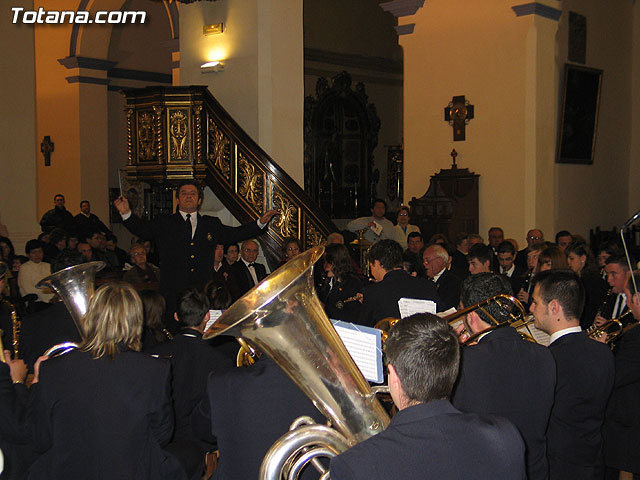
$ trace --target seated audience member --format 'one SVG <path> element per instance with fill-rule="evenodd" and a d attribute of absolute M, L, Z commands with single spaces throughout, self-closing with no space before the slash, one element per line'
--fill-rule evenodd
<path fill-rule="evenodd" d="M 469 264 L 467 258 L 469 251 L 468 235 L 465 233 L 459 233 L 455 238 L 455 243 L 456 249 L 451 256 L 451 271 L 462 280 L 468 276 L 469 276 Z"/>
<path fill-rule="evenodd" d="M 493 254 L 491 248 L 479 242 L 471 247 L 467 256 L 469 273 L 472 275 L 484 272 L 491 272 L 491 265 Z"/>
<path fill-rule="evenodd" d="M 452 402 L 454 406 L 464 412 L 498 415 L 512 421 L 523 437 L 526 447 L 526 460 L 528 479 L 547 479 L 546 440 L 545 434 L 553 402 L 556 377 L 553 357 L 545 347 L 523 339 L 515 329 L 507 326 L 510 312 L 493 303 L 466 315 L 464 324 L 469 335 L 478 335 L 477 344 L 462 347 L 460 375 L 453 393 Z M 511 294 L 509 282 L 504 276 L 491 273 L 481 273 L 463 280 L 461 295 L 461 306 L 467 307 L 499 294 Z M 490 330 L 495 325 L 494 320 L 503 326 Z"/>
<path fill-rule="evenodd" d="M 148 478 L 174 480 L 187 478 L 179 462 L 161 448 L 170 441 L 174 426 L 170 392 L 170 365 L 168 361 L 154 358 L 139 352 L 143 321 L 142 304 L 136 291 L 126 282 L 106 283 L 95 291 L 83 320 L 85 337 L 77 350 L 48 360 L 41 365 L 39 376 L 34 378 L 35 386 L 33 407 L 34 449 L 38 456 L 29 471 L 29 478 L 47 479 L 72 478 Z"/>
<path fill-rule="evenodd" d="M 2 330 L 2 344 L 5 348 L 10 349 L 13 343 L 13 321 L 9 305 L 3 301 L 6 284 L 10 269 L 4 262 L 0 261 L 0 330 Z"/>
<path fill-rule="evenodd" d="M 51 347 L 60 343 L 69 342 L 79 343 L 81 339 L 78 329 L 67 308 L 63 302 L 59 301 L 52 304 L 50 308 L 27 315 L 21 321 L 20 341 L 21 355 L 27 364 L 30 372 L 34 372 L 34 366 L 38 358 Z M 75 265 L 83 263 L 83 258 L 78 252 L 65 251 L 56 258 L 51 267 L 53 273 Z"/>
<path fill-rule="evenodd" d="M 246 240 L 241 244 L 240 257 L 232 266 L 233 273 L 232 278 L 237 288 L 236 296 L 234 297 L 234 301 L 238 299 L 252 288 L 261 282 L 267 275 L 266 268 L 263 264 L 256 262 L 259 252 L 259 247 L 257 241 L 253 240 Z"/>
<path fill-rule="evenodd" d="M 224 254 L 225 260 L 227 264 L 231 265 L 237 261 L 239 256 L 240 246 L 236 243 L 231 243 L 233 244 L 228 244 L 224 246 Z"/>
<path fill-rule="evenodd" d="M 500 268 L 500 273 L 509 278 L 512 290 L 515 293 L 519 291 L 526 271 L 521 269 L 515 263 L 516 249 L 510 242 L 504 241 L 497 246 L 497 257 Z"/>
<path fill-rule="evenodd" d="M 584 306 L 580 320 L 580 324 L 583 329 L 589 328 L 593 323 L 597 314 L 598 310 L 602 304 L 607 294 L 607 287 L 606 283 L 598 273 L 595 260 L 588 246 L 580 242 L 573 242 L 565 248 L 565 254 L 567 258 L 567 262 L 570 269 L 579 276 L 584 289 L 585 300 Z M 624 265 L 625 270 L 620 283 L 620 293 L 624 285 L 625 280 L 624 276 L 628 270 L 625 260 Z M 625 305 L 622 299 L 621 305 Z"/>
<path fill-rule="evenodd" d="M 300 242 L 297 238 L 291 237 L 284 240 L 283 247 L 283 256 L 282 260 L 278 266 L 281 266 L 296 256 L 301 253 L 302 249 Z"/>
<path fill-rule="evenodd" d="M 337 232 L 331 232 L 327 237 L 327 245 L 335 243 L 340 244 L 344 244 L 345 242 L 344 237 L 341 233 Z"/>
<path fill-rule="evenodd" d="M 394 238 L 401 246 L 404 250 L 408 247 L 407 242 L 409 234 L 413 232 L 421 232 L 418 226 L 409 223 L 410 219 L 409 208 L 405 206 L 401 206 L 398 211 L 397 216 L 397 225 L 394 226 Z"/>
<path fill-rule="evenodd" d="M 74 233 L 70 233 L 67 237 L 67 241 L 66 248 L 68 250 L 77 250 L 77 246 L 79 242 L 79 238 L 78 234 Z"/>
<path fill-rule="evenodd" d="M 606 480 L 629 480 L 640 475 L 640 404 L 638 400 L 640 396 L 640 328 L 636 322 L 624 328 L 624 332 L 616 339 L 613 351 L 615 359 L 615 371 L 613 391 L 608 403 L 603 429 L 604 458 L 607 469 Z M 640 299 L 630 277 L 624 288 L 627 305 L 633 314 L 634 322 L 640 321 Z M 640 272 L 634 272 L 636 286 L 640 286 Z"/>
<path fill-rule="evenodd" d="M 51 231 L 50 236 L 50 243 L 44 247 L 44 256 L 43 260 L 48 263 L 51 263 L 57 256 L 61 252 L 66 248 L 67 237 L 67 233 L 63 230 L 59 228 L 56 228 Z"/>
<path fill-rule="evenodd" d="M 105 235 L 98 231 L 94 231 L 86 236 L 86 241 L 91 247 L 93 252 L 92 257 L 99 261 L 104 261 L 106 264 L 105 268 L 100 273 L 113 272 L 118 272 L 118 260 L 115 252 L 106 249 L 106 242 Z"/>
<path fill-rule="evenodd" d="M 191 420 L 192 427 L 199 438 L 207 443 L 216 444 L 219 451 L 218 465 L 214 476 L 216 480 L 225 480 L 256 479 L 263 459 L 270 447 L 287 431 L 294 420 L 303 415 L 312 416 L 317 423 L 323 423 L 327 420 L 320 414 L 313 404 L 284 372 L 265 354 L 255 364 L 242 368 L 235 368 L 213 373 L 209 376 L 206 397 L 195 407 Z M 303 473 L 303 479 L 318 479 L 318 473 L 309 465 Z"/>
<path fill-rule="evenodd" d="M 7 266 L 12 267 L 14 257 L 16 256 L 14 247 L 11 241 L 8 237 L 0 237 L 0 261 L 4 262 Z"/>
<path fill-rule="evenodd" d="M 523 249 L 517 252 L 516 259 L 516 264 L 523 269 L 527 269 L 528 259 L 527 255 L 528 255 L 530 247 L 535 244 L 539 244 L 544 242 L 544 236 L 543 232 L 539 229 L 532 229 L 527 232 L 526 239 L 527 246 Z"/>
<path fill-rule="evenodd" d="M 172 394 L 175 417 L 175 431 L 167 450 L 174 454 L 183 463 L 188 477 L 195 480 L 202 477 L 206 450 L 215 450 L 195 438 L 190 419 L 194 407 L 206 396 L 206 383 L 210 372 L 219 370 L 228 364 L 226 358 L 201 338 L 209 318 L 209 301 L 205 294 L 195 289 L 189 289 L 181 294 L 178 300 L 177 311 L 174 315 L 175 320 L 181 323 L 182 329 L 171 341 L 160 343 L 150 352 L 171 358 L 172 372 Z"/>
<path fill-rule="evenodd" d="M 459 345 L 455 334 L 445 320 L 429 314 L 417 314 L 402 320 L 392 327 L 385 345 L 385 350 L 391 396 L 399 411 L 384 431 L 356 445 L 331 460 L 331 478 L 339 480 L 381 480 L 385 479 L 424 480 L 460 479 L 465 478 L 514 480 L 526 478 L 523 440 L 514 425 L 500 417 L 463 413 L 455 408 L 448 400 L 458 372 L 459 356 Z M 457 453 L 452 455 L 452 445 Z"/>
<path fill-rule="evenodd" d="M 234 279 L 232 266 L 225 261 L 224 256 L 224 246 L 219 243 L 214 251 L 213 271 L 211 277 L 212 281 L 223 283 L 230 292 L 233 298 L 238 298 L 241 296 L 235 283 Z"/>
<path fill-rule="evenodd" d="M 469 248 L 470 248 L 477 244 L 484 244 L 484 240 L 483 237 L 478 234 L 468 234 L 467 238 L 468 240 Z"/>
<path fill-rule="evenodd" d="M 84 200 L 80 202 L 80 212 L 74 218 L 75 228 L 79 235 L 85 237 L 96 231 L 106 234 L 110 233 L 110 231 L 104 223 L 93 213 L 91 213 L 91 206 L 89 200 Z"/>
<path fill-rule="evenodd" d="M 51 293 L 47 293 L 42 289 L 36 288 L 36 284 L 41 280 L 51 274 L 51 265 L 43 260 L 44 253 L 43 246 L 39 241 L 34 239 L 27 242 L 25 247 L 25 251 L 30 260 L 21 266 L 18 284 L 20 292 L 23 297 L 30 294 L 36 294 L 42 308 L 43 304 L 48 304 L 55 296 Z"/>
<path fill-rule="evenodd" d="M 492 227 L 488 230 L 489 246 L 495 255 L 497 255 L 497 250 L 499 246 L 504 240 L 504 233 L 502 228 L 498 227 Z"/>
<path fill-rule="evenodd" d="M 424 246 L 423 238 L 420 232 L 410 232 L 407 237 L 407 251 L 419 255 Z"/>
<path fill-rule="evenodd" d="M 171 340 L 173 336 L 165 327 L 163 320 L 165 314 L 166 302 L 164 298 L 158 291 L 152 290 L 142 290 L 139 294 L 143 304 L 143 313 L 144 323 L 142 337 L 142 351 L 148 351 L 157 345 Z"/>
<path fill-rule="evenodd" d="M 574 480 L 601 479 L 603 473 L 602 444 L 601 432 L 607 401 L 612 390 L 614 378 L 614 358 L 608 346 L 590 339 L 580 327 L 580 317 L 584 302 L 584 290 L 577 275 L 569 271 L 552 270 L 536 274 L 530 310 L 535 318 L 535 327 L 551 335 L 549 349 L 556 362 L 556 378 L 555 397 L 547 432 L 547 455 L 551 480 Z M 539 398 L 536 394 L 530 398 Z"/>
<path fill-rule="evenodd" d="M 598 251 L 597 260 L 598 268 L 600 273 L 602 277 L 606 280 L 606 273 L 605 269 L 606 263 L 607 258 L 614 256 L 623 256 L 624 252 L 620 246 L 617 241 L 609 241 L 600 246 Z"/>
<path fill-rule="evenodd" d="M 45 212 L 40 221 L 41 228 L 43 233 L 50 233 L 55 228 L 60 228 L 67 232 L 75 231 L 75 224 L 73 215 L 65 208 L 65 197 L 61 194 L 56 194 L 54 197 L 54 208 Z"/>
<path fill-rule="evenodd" d="M 435 283 L 439 299 L 439 310 L 444 311 L 458 307 L 461 281 L 458 277 L 447 269 L 449 262 L 449 254 L 441 245 L 430 245 L 423 251 L 423 264 L 426 272 L 426 276 Z"/>
<path fill-rule="evenodd" d="M 323 263 L 323 267 L 326 273 L 326 280 L 318 293 L 319 299 L 323 304 L 328 317 L 332 319 L 341 320 L 354 323 L 358 321 L 362 305 L 358 299 L 364 290 L 364 279 L 354 272 L 350 256 L 346 246 L 338 244 L 333 244 L 326 246 Z"/>
<path fill-rule="evenodd" d="M 403 298 L 430 300 L 438 304 L 439 300 L 435 284 L 428 279 L 413 277 L 402 269 L 402 249 L 398 243 L 392 240 L 381 240 L 369 249 L 369 259 L 370 271 L 376 282 L 366 286 L 363 293 L 363 303 L 359 323 L 366 326 L 373 326 L 380 320 L 384 318 L 400 318 L 400 313 L 398 305 L 398 301 Z"/>
<path fill-rule="evenodd" d="M 126 251 L 119 247 L 118 246 L 118 240 L 116 236 L 111 232 L 107 232 L 105 236 L 105 247 L 107 251 L 112 252 L 117 260 L 117 270 L 121 271 L 129 259 L 129 256 Z"/>
<path fill-rule="evenodd" d="M 426 274 L 422 259 L 419 255 L 406 250 L 403 254 L 403 269 L 412 276 L 422 278 L 426 277 Z"/>
<path fill-rule="evenodd" d="M 77 245 L 77 250 L 83 257 L 85 262 L 97 261 L 97 258 L 94 257 L 92 247 L 85 241 L 80 241 Z"/>
<path fill-rule="evenodd" d="M 566 247 L 574 240 L 570 232 L 565 230 L 562 230 L 557 233 L 555 237 L 555 243 L 558 248 L 564 253 Z"/>
<path fill-rule="evenodd" d="M 150 288 L 155 289 L 159 288 L 160 276 L 160 269 L 154 265 L 147 262 L 146 251 L 144 247 L 140 244 L 134 243 L 131 247 L 130 252 L 130 256 L 133 267 L 125 272 L 123 276 L 123 280 L 130 283 L 139 289 Z"/>
<path fill-rule="evenodd" d="M 347 230 L 356 233 L 360 230 L 366 230 L 363 237 L 372 243 L 374 243 L 382 239 L 395 239 L 393 223 L 385 217 L 386 210 L 387 206 L 385 201 L 381 199 L 374 199 L 371 209 L 372 216 L 367 217 L 361 217 L 351 221 L 347 225 Z M 381 226 L 381 230 L 377 229 Z"/>
<path fill-rule="evenodd" d="M 447 249 L 449 248 L 449 241 L 445 234 L 437 233 L 431 236 L 429 240 L 430 245 L 431 244 L 438 244 Z"/>
<path fill-rule="evenodd" d="M 538 265 L 536 271 L 541 272 L 551 270 L 568 269 L 567 260 L 563 250 L 556 246 L 549 246 L 543 249 L 538 257 Z"/>

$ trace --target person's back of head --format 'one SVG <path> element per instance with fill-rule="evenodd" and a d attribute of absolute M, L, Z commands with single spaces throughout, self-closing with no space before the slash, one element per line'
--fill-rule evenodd
<path fill-rule="evenodd" d="M 488 272 L 485 272 L 467 277 L 462 283 L 460 295 L 460 301 L 465 308 L 476 304 L 496 295 L 512 295 L 512 289 L 509 280 L 506 276 Z M 494 324 L 492 317 L 499 323 L 508 322 L 510 309 L 502 307 L 495 302 L 492 302 L 481 309 L 477 309 L 476 312 L 483 321 L 489 324 Z"/>
<path fill-rule="evenodd" d="M 193 288 L 185 291 L 181 294 L 178 300 L 176 315 L 177 315 L 179 321 L 185 325 L 191 327 L 199 326 L 203 321 L 209 310 L 209 300 L 205 294 L 197 289 Z"/>
<path fill-rule="evenodd" d="M 139 293 L 143 304 L 143 312 L 144 324 L 152 333 L 157 342 L 162 342 L 168 339 L 163 331 L 165 327 L 163 321 L 166 306 L 166 302 L 163 296 L 158 292 L 154 290 L 144 290 Z"/>
<path fill-rule="evenodd" d="M 454 331 L 445 320 L 434 315 L 425 313 L 412 315 L 399 321 L 390 329 L 389 336 L 385 344 L 386 362 L 394 368 L 401 383 L 403 392 L 406 397 L 407 406 L 414 404 L 449 398 L 458 373 L 459 361 L 459 341 Z"/>
<path fill-rule="evenodd" d="M 534 278 L 533 283 L 534 289 L 539 288 L 538 293 L 539 297 L 545 304 L 549 304 L 553 300 L 557 301 L 562 308 L 566 319 L 578 322 L 582 314 L 585 301 L 585 295 L 584 288 L 577 274 L 569 270 L 550 270 L 537 274 Z"/>
<path fill-rule="evenodd" d="M 78 252 L 74 250 L 69 250 L 65 249 L 52 260 L 51 265 L 51 272 L 54 273 L 69 267 L 77 265 L 84 263 L 85 259 L 83 255 Z"/>
<path fill-rule="evenodd" d="M 377 260 L 383 269 L 387 271 L 399 268 L 402 268 L 402 248 L 398 242 L 388 239 L 383 239 L 371 246 L 369 252 L 369 261 L 372 265 Z"/>
<path fill-rule="evenodd" d="M 205 294 L 209 300 L 210 309 L 215 310 L 226 310 L 232 303 L 232 297 L 230 292 L 224 282 L 213 280 L 206 284 L 204 290 Z"/>

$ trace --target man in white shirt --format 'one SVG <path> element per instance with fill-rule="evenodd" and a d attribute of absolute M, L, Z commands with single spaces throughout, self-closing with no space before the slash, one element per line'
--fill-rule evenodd
<path fill-rule="evenodd" d="M 51 274 L 51 269 L 50 264 L 42 261 L 44 254 L 43 247 L 40 241 L 33 239 L 27 242 L 25 248 L 29 260 L 21 266 L 18 278 L 18 284 L 21 296 L 32 294 L 37 294 L 39 302 L 49 303 L 54 296 L 52 293 L 46 293 L 41 289 L 34 287 L 38 282 Z"/>
<path fill-rule="evenodd" d="M 381 199 L 375 199 L 371 210 L 372 216 L 368 217 L 361 217 L 351 221 L 347 225 L 347 229 L 352 232 L 356 233 L 360 230 L 367 229 L 364 234 L 364 238 L 373 243 L 383 239 L 395 239 L 394 226 L 392 222 L 385 217 L 386 210 L 387 206 L 385 201 Z"/>

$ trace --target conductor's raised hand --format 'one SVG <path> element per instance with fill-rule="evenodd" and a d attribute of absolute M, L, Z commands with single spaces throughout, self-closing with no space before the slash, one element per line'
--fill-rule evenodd
<path fill-rule="evenodd" d="M 260 218 L 260 223 L 264 224 L 266 225 L 275 215 L 279 214 L 279 212 L 276 208 L 272 210 L 268 211 Z"/>
<path fill-rule="evenodd" d="M 120 196 L 114 200 L 113 204 L 118 211 L 121 215 L 125 215 L 131 211 L 129 203 L 127 199 L 123 196 Z"/>

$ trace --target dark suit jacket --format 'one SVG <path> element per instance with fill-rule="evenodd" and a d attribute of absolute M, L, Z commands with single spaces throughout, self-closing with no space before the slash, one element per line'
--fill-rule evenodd
<path fill-rule="evenodd" d="M 524 277 L 528 271 L 526 269 L 522 269 L 519 265 L 515 265 L 515 268 L 510 278 L 509 279 L 514 297 L 518 293 L 523 283 Z"/>
<path fill-rule="evenodd" d="M 400 269 L 387 272 L 382 281 L 367 285 L 364 291 L 363 307 L 361 313 L 359 323 L 363 325 L 373 327 L 379 320 L 390 317 L 395 318 L 401 318 L 398 306 L 398 299 L 403 298 L 430 300 L 438 303 L 439 299 L 435 284 L 431 281 L 425 278 L 413 277 L 404 270 Z"/>
<path fill-rule="evenodd" d="M 564 335 L 550 344 L 549 348 L 556 362 L 557 374 L 557 381 L 554 405 L 552 409 L 547 435 L 548 443 L 548 452 L 551 478 L 560 478 L 553 470 L 567 472 L 567 464 L 578 467 L 595 467 L 602 463 L 601 448 L 601 429 L 603 422 L 606 404 L 612 390 L 614 378 L 614 358 L 608 346 L 588 338 L 585 332 Z M 563 474 L 568 479 L 582 480 L 581 476 Z"/>
<path fill-rule="evenodd" d="M 85 237 L 95 231 L 106 233 L 110 232 L 110 230 L 94 213 L 90 213 L 88 218 L 83 213 L 78 213 L 74 218 L 75 228 L 77 233 L 81 239 Z"/>
<path fill-rule="evenodd" d="M 27 399 L 28 395 L 27 388 L 22 384 L 12 384 L 9 367 L 4 363 L 0 363 L 0 448 L 4 455 L 4 469 L 0 478 L 6 479 L 19 478 L 24 478 L 28 464 L 28 445 L 29 441 L 28 428 L 25 418 Z"/>
<path fill-rule="evenodd" d="M 325 423 L 325 419 L 302 392 L 273 361 L 263 356 L 257 363 L 249 367 L 231 369 L 223 373 L 211 374 L 207 385 L 208 397 L 197 406 L 192 417 L 192 425 L 198 436 L 207 442 L 216 442 L 220 453 L 218 465 L 213 478 L 217 480 L 227 480 L 256 479 L 264 456 L 275 441 L 287 432 L 292 422 L 301 415 L 310 415 L 319 423 Z M 305 478 L 319 478 L 312 466 L 308 467 Z"/>
<path fill-rule="evenodd" d="M 105 358 L 93 359 L 88 352 L 75 351 L 44 362 L 41 367 L 40 382 L 36 385 L 33 409 L 34 445 L 39 456 L 29 471 L 29 479 L 89 478 L 102 479 L 186 479 L 185 474 L 176 459 L 163 451 L 161 447 L 169 442 L 173 431 L 173 420 L 170 395 L 170 366 L 168 362 L 152 358 L 142 353 L 127 351 L 117 354 L 114 359 Z"/>
<path fill-rule="evenodd" d="M 240 257 L 230 268 L 233 273 L 232 278 L 236 288 L 235 292 L 237 297 L 232 299 L 235 301 L 255 286 L 248 268 Z M 258 282 L 262 281 L 267 275 L 265 266 L 259 263 L 255 263 L 255 269 Z"/>
<path fill-rule="evenodd" d="M 61 228 L 68 233 L 75 233 L 75 224 L 73 215 L 64 207 L 60 208 L 55 207 L 52 209 L 47 211 L 40 220 L 40 224 L 43 232 L 50 232 L 55 228 Z"/>
<path fill-rule="evenodd" d="M 475 479 L 510 480 L 525 479 L 524 446 L 517 429 L 509 422 L 498 417 L 464 414 L 456 409 L 446 400 L 436 400 L 425 404 L 419 404 L 400 411 L 394 416 L 386 430 L 360 443 L 331 460 L 331 478 L 338 480 L 384 480 L 388 479 L 417 480 L 460 480 Z"/>
<path fill-rule="evenodd" d="M 556 377 L 555 363 L 551 354 L 545 347 L 523 340 L 514 328 L 500 327 L 482 338 L 477 345 L 462 347 L 462 355 L 460 373 L 451 402 L 462 411 L 486 414 L 499 415 L 511 421 L 519 429 L 527 448 L 527 467 L 529 479 L 547 479 L 546 442 L 545 434 L 553 402 Z"/>
<path fill-rule="evenodd" d="M 604 456 L 606 465 L 613 468 L 630 472 L 640 472 L 640 327 L 634 327 L 623 335 L 617 342 L 614 349 L 615 363 L 614 387 L 608 403 L 603 430 Z"/>
<path fill-rule="evenodd" d="M 80 342 L 81 338 L 75 324 L 63 302 L 59 302 L 46 309 L 27 316 L 22 320 L 20 337 L 21 355 L 31 372 L 33 370 L 33 366 L 38 357 L 51 347 L 57 344 L 65 342 Z"/>
<path fill-rule="evenodd" d="M 179 212 L 172 215 L 161 215 L 150 221 L 138 217 L 133 214 L 123 224 L 134 234 L 145 239 L 155 240 L 160 255 L 161 283 L 161 291 L 175 294 L 186 288 L 195 287 L 201 288 L 212 277 L 214 253 L 217 244 L 225 244 L 238 242 L 258 235 L 262 232 L 255 221 L 238 227 L 224 226 L 217 217 L 205 216 L 198 214 L 196 231 L 193 240 L 185 226 L 185 222 Z"/>
<path fill-rule="evenodd" d="M 445 270 L 435 283 L 439 299 L 438 310 L 441 311 L 445 311 L 451 308 L 457 308 L 459 303 L 461 283 L 461 279 L 449 270 L 445 269 Z"/>
<path fill-rule="evenodd" d="M 364 278 L 354 275 L 347 275 L 343 281 L 339 282 L 334 281 L 333 287 L 329 289 L 329 278 L 326 279 L 326 283 L 322 286 L 320 292 L 318 292 L 319 298 L 325 305 L 325 311 L 330 319 L 335 319 L 353 323 L 358 321 L 362 304 L 357 300 L 344 303 L 344 301 L 354 296 L 358 293 L 362 293 L 364 289 Z"/>
<path fill-rule="evenodd" d="M 469 275 L 467 255 L 464 254 L 457 249 L 452 255 L 451 270 L 461 281 Z"/>
<path fill-rule="evenodd" d="M 608 288 L 607 282 L 603 280 L 600 274 L 596 272 L 581 275 L 580 279 L 584 287 L 585 293 L 585 303 L 583 312 L 580 321 L 580 325 L 584 330 L 591 326 L 596 315 L 606 296 Z M 615 306 L 615 296 L 613 302 Z"/>

